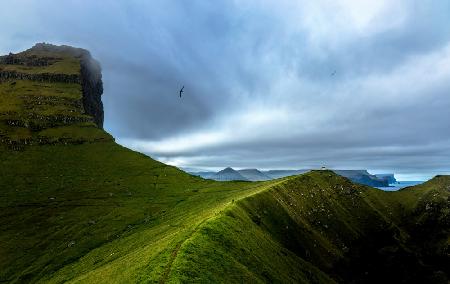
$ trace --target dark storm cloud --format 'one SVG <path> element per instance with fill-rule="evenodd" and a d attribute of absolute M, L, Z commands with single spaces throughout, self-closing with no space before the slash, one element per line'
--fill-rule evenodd
<path fill-rule="evenodd" d="M 327 165 L 332 167 L 359 168 L 398 172 L 406 175 L 425 176 L 450 171 L 450 121 L 448 111 L 450 104 L 450 3 L 446 1 L 377 1 L 373 0 L 311 1 L 110 1 L 22 1 L 8 2 L 8 9 L 0 10 L 0 52 L 24 50 L 36 42 L 45 41 L 87 48 L 102 63 L 105 88 L 105 126 L 121 143 L 149 154 L 161 160 L 178 166 L 204 168 L 226 166 L 272 168 L 297 168 Z M 185 84 L 184 97 L 180 99 L 177 92 Z"/>

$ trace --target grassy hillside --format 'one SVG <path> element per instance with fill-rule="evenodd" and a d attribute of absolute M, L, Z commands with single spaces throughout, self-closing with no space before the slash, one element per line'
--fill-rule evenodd
<path fill-rule="evenodd" d="M 86 273 L 92 273 L 98 269 L 103 279 L 130 280 L 139 276 L 157 279 L 163 274 L 171 256 L 171 249 L 197 225 L 231 202 L 264 188 L 264 184 L 236 182 L 222 183 L 207 181 L 187 174 L 177 169 L 160 163 L 110 142 L 75 145 L 32 146 L 23 151 L 0 151 L 1 182 L 0 222 L 1 226 L 0 243 L 0 277 L 1 281 L 46 280 L 65 281 Z"/>
<path fill-rule="evenodd" d="M 419 204 L 433 202 L 448 214 L 448 178 L 442 177 L 423 185 L 423 189 L 405 190 L 395 194 L 352 184 L 348 180 L 326 171 L 314 172 L 287 179 L 261 183 L 241 182 L 216 182 L 195 177 L 110 142 L 72 145 L 32 146 L 23 151 L 2 151 L 0 166 L 2 170 L 1 189 L 0 280 L 11 282 L 44 282 L 57 283 L 69 281 L 116 283 L 142 281 L 176 282 L 180 281 L 231 282 L 251 281 L 262 282 L 313 282 L 346 281 L 354 279 L 370 279 L 378 270 L 395 269 L 399 279 L 408 279 L 412 267 L 408 266 L 401 272 L 398 265 L 407 259 L 415 258 L 408 226 L 403 226 L 402 218 L 415 212 L 418 220 L 425 220 Z M 379 267 L 380 262 L 356 268 L 358 261 L 373 257 L 374 251 L 384 253 L 389 257 L 396 257 L 392 267 Z M 448 224 L 442 224 L 435 228 L 441 233 L 432 235 L 440 240 L 442 250 L 448 234 Z M 445 266 L 435 270 L 419 266 L 414 268 L 430 278 L 437 270 L 445 271 Z M 448 222 L 447 215 L 439 214 L 442 222 Z M 449 260 L 441 254 L 442 260 Z"/>
<path fill-rule="evenodd" d="M 353 184 L 343 178 L 326 171 L 317 171 L 289 179 L 264 191 L 235 203 L 223 213 L 205 223 L 182 245 L 170 276 L 177 281 L 223 282 L 239 282 L 242 278 L 247 282 L 306 283 L 351 282 L 440 283 L 446 279 L 444 270 L 448 273 L 448 238 L 449 234 L 448 215 L 448 200 L 450 181 L 449 177 L 436 179 L 423 186 L 426 190 L 420 189 L 391 193 Z M 439 204 L 444 212 L 436 214 L 442 222 L 434 225 L 435 232 L 429 232 L 429 244 L 439 241 L 433 251 L 427 248 L 427 243 L 421 243 L 427 238 L 419 239 L 414 230 L 424 231 L 423 225 L 418 224 L 413 231 L 402 218 L 423 210 L 411 203 L 414 195 L 419 195 L 425 203 Z M 435 202 L 428 198 L 429 193 Z"/>
<path fill-rule="evenodd" d="M 449 213 L 450 177 L 438 177 L 425 184 L 395 192 L 386 192 L 355 184 L 329 171 L 315 171 L 305 174 L 266 182 L 219 182 L 201 179 L 116 144 L 111 136 L 101 129 L 102 113 L 98 100 L 101 92 L 101 82 L 87 91 L 82 77 L 80 51 L 56 47 L 57 52 L 48 52 L 55 47 L 45 46 L 0 59 L 0 282 L 15 283 L 117 283 L 154 282 L 165 283 L 194 282 L 208 283 L 259 282 L 293 283 L 374 282 L 409 282 L 447 283 L 449 256 Z M 85 100 L 91 94 L 98 96 Z"/>

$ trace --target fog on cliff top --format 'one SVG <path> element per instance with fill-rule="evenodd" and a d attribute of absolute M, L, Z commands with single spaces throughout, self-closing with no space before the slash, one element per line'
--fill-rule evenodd
<path fill-rule="evenodd" d="M 204 169 L 231 166 L 238 168 L 308 168 L 323 165 L 336 168 L 366 168 L 375 172 L 397 172 L 404 178 L 419 179 L 450 172 L 450 1 L 387 1 L 376 0 L 262 1 L 249 0 L 197 1 L 168 0 L 152 1 L 95 1 L 19 0 L 7 2 L 0 11 L 0 50 L 2 54 L 24 50 L 39 42 L 71 45 L 88 49 L 102 64 L 104 82 L 105 128 L 113 134 L 120 143 L 146 153 L 164 162 L 183 167 Z M 185 84 L 185 95 L 180 99 L 177 92 Z"/>

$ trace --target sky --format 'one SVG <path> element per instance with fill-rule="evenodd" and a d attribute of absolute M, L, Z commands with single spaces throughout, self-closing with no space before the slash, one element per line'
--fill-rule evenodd
<path fill-rule="evenodd" d="M 294 169 L 325 167 L 340 169 L 367 169 L 374 173 L 395 172 L 400 179 L 423 180 L 438 174 L 450 174 L 450 2 L 446 0 L 383 0 L 323 0 L 307 1 L 219 0 L 215 1 L 191 0 L 114 1 L 0 0 L 0 53 L 19 52 L 39 42 L 71 45 L 88 49 L 102 65 L 104 86 L 105 129 L 115 137 L 117 142 L 166 163 L 190 170 L 225 168 Z M 183 84 L 185 88 L 181 99 L 177 94 Z"/>

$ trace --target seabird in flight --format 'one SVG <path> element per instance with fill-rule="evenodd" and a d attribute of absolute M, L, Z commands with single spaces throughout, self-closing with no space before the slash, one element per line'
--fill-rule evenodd
<path fill-rule="evenodd" d="M 183 91 L 184 93 L 183 89 L 184 91 L 184 86 L 180 89 L 179 93 L 180 99 L 182 95 Z"/>

